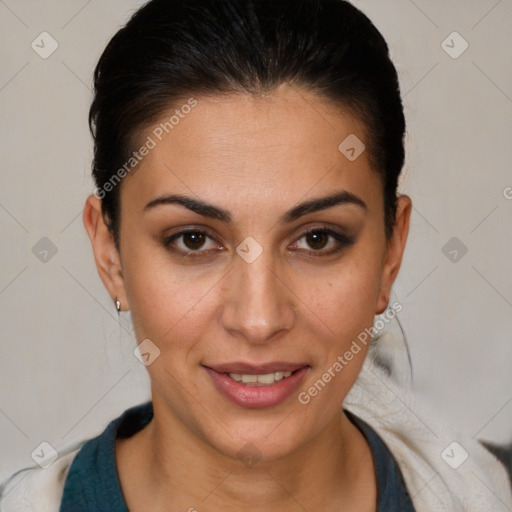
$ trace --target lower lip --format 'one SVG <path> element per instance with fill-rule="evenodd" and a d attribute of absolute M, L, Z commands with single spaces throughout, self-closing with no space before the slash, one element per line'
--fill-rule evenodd
<path fill-rule="evenodd" d="M 215 386 L 219 392 L 231 401 L 240 406 L 247 408 L 261 408 L 274 406 L 280 404 L 296 391 L 307 372 L 310 367 L 304 367 L 296 371 L 290 376 L 271 385 L 257 386 L 246 385 L 233 379 L 224 373 L 220 373 L 210 368 L 205 367 Z"/>

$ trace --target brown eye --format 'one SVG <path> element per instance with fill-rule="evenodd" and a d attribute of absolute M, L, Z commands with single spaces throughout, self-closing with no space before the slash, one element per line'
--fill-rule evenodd
<path fill-rule="evenodd" d="M 325 228 L 313 228 L 303 233 L 301 237 L 293 244 L 292 248 L 305 252 L 307 254 L 321 256 L 332 254 L 340 251 L 346 247 L 355 244 L 355 239 L 333 230 Z"/>
<path fill-rule="evenodd" d="M 198 232 L 190 232 L 183 234 L 183 243 L 188 249 L 195 250 L 200 249 L 204 245 L 206 238 L 204 233 Z"/>
<path fill-rule="evenodd" d="M 312 231 L 307 234 L 306 237 L 307 242 L 310 247 L 315 250 L 320 250 L 324 248 L 327 244 L 329 240 L 329 236 L 327 233 L 319 231 Z"/>
<path fill-rule="evenodd" d="M 171 236 L 164 238 L 163 245 L 170 251 L 184 255 L 197 256 L 202 255 L 214 249 L 220 249 L 214 238 L 204 231 L 196 230 L 187 230 L 175 234 Z"/>

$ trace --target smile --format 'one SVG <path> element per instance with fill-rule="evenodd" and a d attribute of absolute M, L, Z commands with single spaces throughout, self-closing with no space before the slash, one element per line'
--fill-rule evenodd
<path fill-rule="evenodd" d="M 311 368 L 308 364 L 272 363 L 257 366 L 239 363 L 229 364 L 212 367 L 204 366 L 212 382 L 214 387 L 221 396 L 241 407 L 248 408 L 262 408 L 275 406 L 283 402 L 298 390 L 305 376 Z"/>

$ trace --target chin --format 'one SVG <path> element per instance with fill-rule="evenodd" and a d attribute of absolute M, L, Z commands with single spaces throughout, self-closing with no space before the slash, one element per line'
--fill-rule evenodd
<path fill-rule="evenodd" d="M 217 425 L 211 425 L 210 432 L 215 436 L 207 435 L 207 442 L 216 450 L 225 456 L 239 461 L 248 466 L 258 463 L 273 462 L 292 454 L 306 441 L 304 424 L 297 424 L 292 415 L 288 416 L 281 416 L 278 418 L 259 420 L 252 419 L 242 420 L 236 420 L 231 423 L 222 422 L 226 430 L 221 428 Z"/>

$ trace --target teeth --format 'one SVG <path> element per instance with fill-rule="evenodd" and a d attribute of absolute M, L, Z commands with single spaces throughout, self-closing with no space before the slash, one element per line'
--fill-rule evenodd
<path fill-rule="evenodd" d="M 267 374 L 258 376 L 257 375 L 257 379 L 258 383 L 263 384 L 268 384 L 266 385 L 273 384 L 275 381 L 275 374 Z M 245 382 L 243 377 L 241 382 Z"/>
<path fill-rule="evenodd" d="M 290 371 L 279 371 L 274 373 L 258 375 L 251 375 L 243 374 L 229 373 L 230 377 L 238 382 L 241 382 L 248 385 L 270 385 L 285 378 L 290 376 L 293 373 Z"/>

